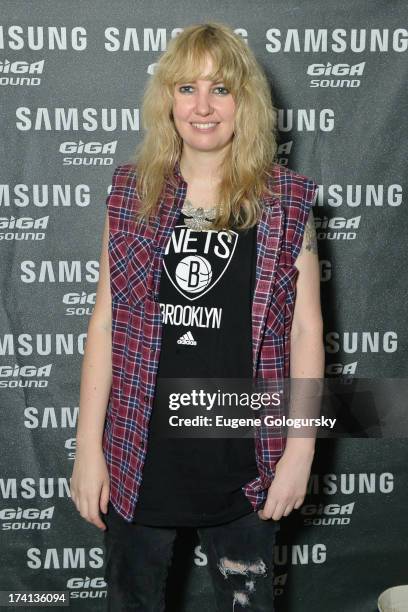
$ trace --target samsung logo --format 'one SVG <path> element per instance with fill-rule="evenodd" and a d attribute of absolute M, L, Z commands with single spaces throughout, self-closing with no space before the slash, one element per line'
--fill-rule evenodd
<path fill-rule="evenodd" d="M 353 27 L 349 30 L 338 28 L 331 30 L 324 28 L 308 28 L 300 30 L 293 27 L 283 32 L 278 28 L 271 28 L 266 31 L 267 42 L 265 48 L 270 53 L 286 52 L 319 53 L 343 53 L 349 51 L 356 53 L 368 52 L 373 53 L 378 52 L 382 53 L 392 51 L 399 53 L 407 51 L 408 46 L 408 30 L 404 28 L 397 28 L 393 30 L 386 28 L 358 29 Z"/>
<path fill-rule="evenodd" d="M 15 112 L 16 114 L 16 126 L 19 131 L 77 131 L 82 130 L 90 132 L 100 130 L 111 132 L 119 129 L 122 131 L 139 131 L 139 109 L 135 108 L 131 109 L 127 108 L 118 109 L 114 108 L 103 108 L 99 109 L 87 107 L 82 110 L 74 107 L 68 108 L 57 107 L 50 109 L 44 107 L 40 107 L 36 109 L 31 109 L 27 107 L 18 107 Z"/>
<path fill-rule="evenodd" d="M 0 355 L 20 355 L 27 356 L 35 354 L 40 356 L 57 355 L 69 355 L 84 354 L 84 349 L 87 333 L 78 334 L 68 333 L 39 333 L 34 335 L 26 333 L 16 336 L 9 334 L 3 334 L 0 338 Z"/>
<path fill-rule="evenodd" d="M 0 477 L 0 498 L 4 500 L 21 498 L 24 499 L 33 499 L 37 497 L 44 499 L 49 499 L 54 497 L 63 498 L 71 498 L 69 480 L 65 477 L 41 477 L 37 479 L 31 477 L 27 477 L 20 480 L 13 478 L 4 479 Z"/>
<path fill-rule="evenodd" d="M 87 33 L 85 28 L 80 26 L 71 28 L 64 26 L 33 26 L 11 25 L 7 27 L 0 26 L 0 50 L 7 49 L 16 51 L 26 49 L 38 51 L 46 49 L 63 51 L 68 50 L 82 51 L 86 49 L 87 45 Z"/>
<path fill-rule="evenodd" d="M 106 28 L 104 33 L 105 37 L 104 49 L 109 52 L 126 51 L 131 51 L 160 52 L 165 50 L 169 41 L 183 31 L 183 28 L 175 28 L 168 32 L 166 28 L 139 28 L 129 27 L 121 29 L 111 26 Z M 241 28 L 237 28 L 233 31 L 246 40 L 248 35 L 247 30 Z"/>
<path fill-rule="evenodd" d="M 31 204 L 36 207 L 41 208 L 49 206 L 58 207 L 70 207 L 74 205 L 80 207 L 87 207 L 90 203 L 90 189 L 89 185 L 83 184 L 72 185 L 68 184 L 33 184 L 31 185 L 19 183 L 14 185 L 6 184 L 0 184 L 0 207 L 7 207 L 14 206 L 18 208 L 25 208 Z"/>
<path fill-rule="evenodd" d="M 80 283 L 84 282 L 97 283 L 99 276 L 99 262 L 96 260 L 80 261 L 82 260 L 60 260 L 53 262 L 49 260 L 44 260 L 37 262 L 30 260 L 25 260 L 20 263 L 21 273 L 20 277 L 23 283 L 32 283 L 36 282 L 41 283 L 47 282 L 52 283 Z"/>
<path fill-rule="evenodd" d="M 377 493 L 388 494 L 394 491 L 394 475 L 388 472 L 380 473 L 375 473 L 340 473 L 312 474 L 309 480 L 307 491 L 308 494 L 321 494 L 328 495 L 343 494 L 347 495 L 356 494 L 375 494 Z"/>
<path fill-rule="evenodd" d="M 325 338 L 326 340 L 325 348 L 327 353 L 332 354 L 341 351 L 347 354 L 353 354 L 357 352 L 366 353 L 393 353 L 397 351 L 398 345 L 398 336 L 396 332 L 392 331 L 381 332 L 377 331 L 345 332 L 341 333 L 333 331 L 326 334 Z"/>

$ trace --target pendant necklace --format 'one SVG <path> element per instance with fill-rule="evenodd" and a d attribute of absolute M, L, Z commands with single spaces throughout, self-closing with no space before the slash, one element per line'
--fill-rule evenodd
<path fill-rule="evenodd" d="M 216 218 L 217 214 L 218 204 L 210 208 L 206 209 L 202 207 L 194 207 L 190 201 L 186 199 L 181 210 L 186 215 L 185 220 L 185 225 L 192 229 L 200 231 L 211 228 L 212 222 Z"/>

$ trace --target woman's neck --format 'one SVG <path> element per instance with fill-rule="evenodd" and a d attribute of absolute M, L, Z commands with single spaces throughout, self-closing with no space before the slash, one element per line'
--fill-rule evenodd
<path fill-rule="evenodd" d="M 224 155 L 224 151 L 214 152 L 209 153 L 200 151 L 190 151 L 186 152 L 184 148 L 180 160 L 180 170 L 182 175 L 188 183 L 193 182 L 196 184 L 203 184 L 217 185 L 220 181 L 220 165 Z"/>

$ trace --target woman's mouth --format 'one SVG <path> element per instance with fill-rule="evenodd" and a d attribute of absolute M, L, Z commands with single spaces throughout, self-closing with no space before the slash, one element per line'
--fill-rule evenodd
<path fill-rule="evenodd" d="M 191 126 L 196 129 L 202 132 L 208 132 L 213 130 L 217 127 L 218 123 L 214 122 L 202 123 L 193 122 L 195 123 L 191 123 Z"/>

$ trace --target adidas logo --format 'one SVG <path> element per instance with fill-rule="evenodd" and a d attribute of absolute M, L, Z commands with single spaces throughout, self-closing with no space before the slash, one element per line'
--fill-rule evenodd
<path fill-rule="evenodd" d="M 184 334 L 177 340 L 177 344 L 192 345 L 197 345 L 197 343 L 193 337 L 191 332 L 189 331 Z"/>

